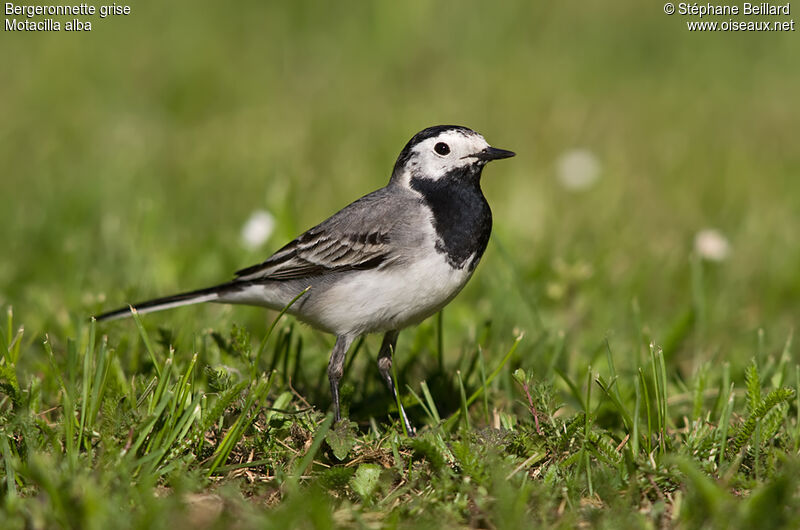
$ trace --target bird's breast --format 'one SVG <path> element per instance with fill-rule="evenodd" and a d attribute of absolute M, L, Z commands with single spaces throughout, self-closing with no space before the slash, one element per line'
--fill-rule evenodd
<path fill-rule="evenodd" d="M 474 269 L 471 265 L 455 269 L 441 253 L 429 252 L 412 261 L 402 264 L 390 264 L 385 267 L 345 275 L 323 290 L 304 309 L 308 320 L 319 327 L 338 334 L 347 333 L 366 333 L 400 329 L 420 322 L 437 312 L 453 299 L 468 281 Z M 480 258 L 473 256 L 475 262 Z"/>
<path fill-rule="evenodd" d="M 430 210 L 436 235 L 436 251 L 444 255 L 450 265 L 456 268 L 474 267 L 481 256 L 486 249 L 492 228 L 492 217 L 490 208 L 479 187 L 480 174 L 474 175 L 454 174 L 435 180 L 420 178 L 411 178 L 411 185 L 421 196 L 426 207 Z"/>

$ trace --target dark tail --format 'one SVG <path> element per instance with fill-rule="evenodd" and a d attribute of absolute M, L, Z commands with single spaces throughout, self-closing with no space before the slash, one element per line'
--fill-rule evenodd
<path fill-rule="evenodd" d="M 219 299 L 221 294 L 237 289 L 241 287 L 241 282 L 234 281 L 207 288 L 197 290 L 155 299 L 135 304 L 104 313 L 95 317 L 96 321 L 103 321 L 119 319 L 131 316 L 133 309 L 142 314 L 193 304 L 207 302 L 212 302 Z"/>

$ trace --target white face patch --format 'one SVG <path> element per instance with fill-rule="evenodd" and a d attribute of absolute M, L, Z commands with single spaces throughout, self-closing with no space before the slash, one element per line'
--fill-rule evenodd
<path fill-rule="evenodd" d="M 412 154 L 405 166 L 406 174 L 404 179 L 407 183 L 412 175 L 433 180 L 437 180 L 454 169 L 474 164 L 477 160 L 474 156 L 490 146 L 479 133 L 456 130 L 449 130 L 421 142 L 412 149 Z"/>

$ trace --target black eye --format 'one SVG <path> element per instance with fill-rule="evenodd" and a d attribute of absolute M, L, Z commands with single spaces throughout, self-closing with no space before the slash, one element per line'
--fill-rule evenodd
<path fill-rule="evenodd" d="M 434 147 L 435 152 L 440 155 L 444 156 L 450 153 L 450 148 L 447 143 L 442 142 L 438 142 Z"/>

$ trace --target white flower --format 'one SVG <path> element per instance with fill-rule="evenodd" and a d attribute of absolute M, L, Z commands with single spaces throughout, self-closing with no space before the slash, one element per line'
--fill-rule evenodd
<path fill-rule="evenodd" d="M 275 226 L 275 219 L 268 211 L 262 210 L 258 210 L 253 212 L 243 227 L 241 233 L 242 244 L 247 248 L 253 250 L 258 248 L 264 244 L 269 238 L 272 233 Z"/>
<path fill-rule="evenodd" d="M 705 260 L 719 262 L 724 261 L 730 255 L 730 244 L 726 237 L 719 231 L 715 229 L 703 229 L 695 234 L 694 244 L 694 248 L 697 254 Z"/>
<path fill-rule="evenodd" d="M 573 149 L 562 153 L 557 162 L 557 177 L 562 186 L 567 190 L 576 191 L 580 191 L 590 188 L 599 177 L 601 168 L 597 158 L 591 151 L 584 149 Z"/>

